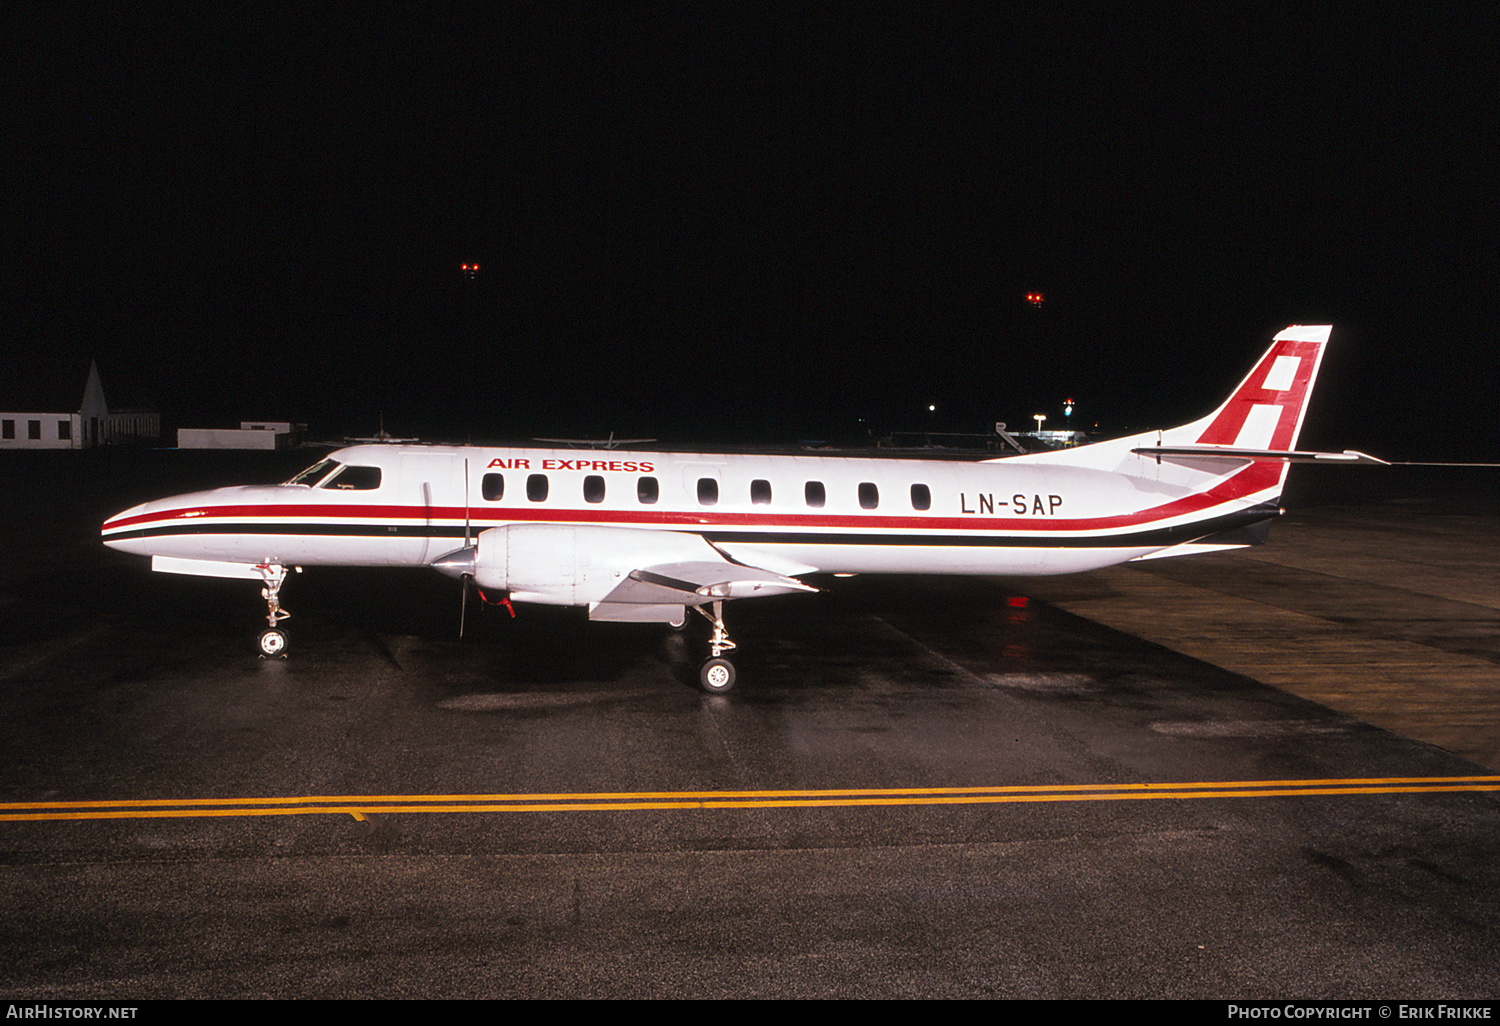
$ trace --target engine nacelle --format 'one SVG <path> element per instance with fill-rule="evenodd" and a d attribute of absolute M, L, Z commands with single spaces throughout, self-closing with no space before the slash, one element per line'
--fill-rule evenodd
<path fill-rule="evenodd" d="M 691 534 L 627 528 L 536 524 L 523 524 L 488 529 L 478 534 L 469 566 L 462 567 L 480 587 L 508 591 L 513 600 L 556 605 L 587 605 L 600 602 L 624 582 L 632 570 L 659 564 L 693 561 L 723 561 L 723 556 L 701 537 Z"/>

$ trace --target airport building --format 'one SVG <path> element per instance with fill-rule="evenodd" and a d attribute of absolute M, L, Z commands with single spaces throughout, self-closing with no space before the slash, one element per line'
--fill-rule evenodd
<path fill-rule="evenodd" d="M 75 410 L 63 391 L 53 395 L 37 394 L 0 396 L 0 449 L 76 449 L 155 440 L 160 437 L 160 414 L 155 411 L 136 409 L 111 409 L 105 397 L 96 363 L 90 361 L 80 402 Z"/>
<path fill-rule="evenodd" d="M 307 425 L 287 422 L 251 421 L 240 423 L 239 429 L 183 428 L 178 429 L 178 447 L 184 449 L 215 448 L 246 449 L 278 449 L 292 447 L 301 444 Z"/>

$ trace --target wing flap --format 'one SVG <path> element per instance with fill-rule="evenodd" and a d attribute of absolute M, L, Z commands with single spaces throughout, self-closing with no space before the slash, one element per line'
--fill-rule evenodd
<path fill-rule="evenodd" d="M 604 599 L 604 603 L 700 605 L 710 601 L 816 591 L 814 587 L 772 571 L 720 561 L 688 561 L 655 565 L 634 570 Z"/>

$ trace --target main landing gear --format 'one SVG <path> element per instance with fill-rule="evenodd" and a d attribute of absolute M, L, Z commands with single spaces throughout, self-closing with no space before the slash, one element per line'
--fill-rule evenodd
<path fill-rule="evenodd" d="M 261 658 L 285 658 L 288 641 L 287 633 L 278 624 L 290 616 L 279 604 L 279 591 L 286 575 L 286 567 L 275 564 L 263 564 L 256 567 L 266 585 L 261 594 L 268 604 L 267 620 L 270 626 L 260 634 L 258 643 Z M 297 573 L 302 568 L 296 567 Z"/>
<path fill-rule="evenodd" d="M 692 607 L 713 624 L 713 634 L 710 644 L 711 657 L 701 665 L 699 676 L 700 687 L 706 692 L 720 694 L 729 691 L 735 683 L 735 669 L 730 661 L 721 657 L 723 653 L 737 647 L 729 638 L 722 616 L 722 600 L 712 601 L 713 610 L 711 614 L 701 605 Z"/>

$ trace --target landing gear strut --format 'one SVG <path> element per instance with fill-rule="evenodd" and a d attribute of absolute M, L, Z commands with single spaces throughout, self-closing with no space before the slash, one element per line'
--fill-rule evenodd
<path fill-rule="evenodd" d="M 713 624 L 713 634 L 710 644 L 710 658 L 704 662 L 700 668 L 699 683 L 704 691 L 717 694 L 729 691 L 735 683 L 735 669 L 730 661 L 721 657 L 723 653 L 737 647 L 729 638 L 722 616 L 722 600 L 712 601 L 713 610 L 711 614 L 701 605 L 692 607 Z"/>
<path fill-rule="evenodd" d="M 286 567 L 276 564 L 263 564 L 256 567 L 266 585 L 261 594 L 268 604 L 268 628 L 260 634 L 258 644 L 262 658 L 285 658 L 288 641 L 287 633 L 279 627 L 279 622 L 291 616 L 279 605 L 279 591 L 286 575 Z"/>

